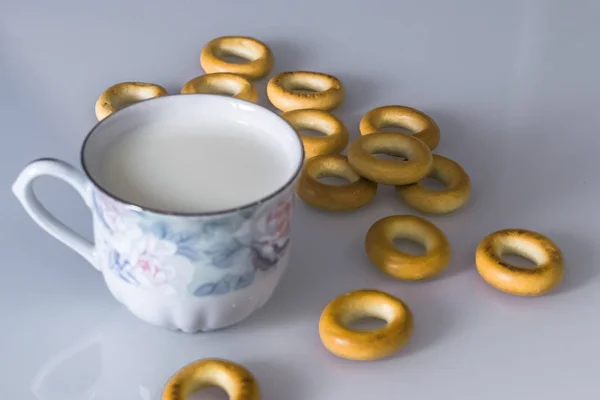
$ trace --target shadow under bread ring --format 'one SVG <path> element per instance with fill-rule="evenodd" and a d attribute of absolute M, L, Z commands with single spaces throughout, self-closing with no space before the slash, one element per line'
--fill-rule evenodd
<path fill-rule="evenodd" d="M 255 103 L 258 101 L 258 94 L 254 85 L 249 81 L 243 77 L 232 73 L 211 73 L 194 78 L 186 83 L 181 90 L 181 94 L 192 94 L 196 93 L 225 95 Z"/>
<path fill-rule="evenodd" d="M 253 375 L 241 365 L 226 360 L 218 359 L 203 359 L 190 364 L 179 370 L 167 383 L 163 391 L 162 400 L 186 400 L 192 394 L 202 389 L 214 386 L 222 388 L 228 395 L 230 400 L 260 400 L 261 396 L 259 387 Z"/>
<path fill-rule="evenodd" d="M 476 250 L 476 264 L 478 272 L 487 283 L 500 290 L 511 294 L 523 296 L 537 296 L 547 293 L 559 284 L 564 274 L 564 261 L 562 253 L 556 244 L 543 235 L 536 232 L 520 229 L 505 229 L 490 234 L 481 241 Z M 504 261 L 502 257 L 509 254 L 522 256 L 536 263 L 536 268 L 526 268 L 513 265 Z"/>
<path fill-rule="evenodd" d="M 346 157 L 342 155 L 321 155 L 306 160 L 296 187 L 296 192 L 303 201 L 314 207 L 329 211 L 348 211 L 357 209 L 369 203 L 374 197 L 377 191 L 377 184 L 363 178 L 354 171 L 349 164 Z M 317 180 L 324 177 L 338 177 L 348 181 L 350 183 L 339 185 L 333 185 L 322 183 Z"/>
<path fill-rule="evenodd" d="M 344 89 L 341 83 L 337 78 L 323 73 L 303 71 L 295 71 L 293 72 L 283 72 L 271 78 L 267 85 L 267 95 L 270 101 L 275 107 L 284 112 L 299 109 L 314 109 L 330 111 L 338 107 L 342 102 L 344 98 Z"/>
<path fill-rule="evenodd" d="M 420 217 L 411 215 L 394 215 L 379 220 L 370 228 L 366 235 L 365 244 L 367 254 L 372 263 L 381 270 L 394 278 L 413 281 L 431 278 L 441 273 L 448 265 L 451 255 L 451 249 L 445 234 L 436 226 L 430 222 Z M 423 245 L 426 250 L 424 255 L 415 255 L 403 252 L 394 246 L 394 239 L 407 239 Z"/>
<path fill-rule="evenodd" d="M 200 63 L 205 72 L 210 73 L 225 72 L 237 74 L 242 76 L 249 80 L 256 80 L 268 75 L 273 66 L 274 60 L 273 54 L 267 45 L 260 41 L 251 37 L 237 36 L 224 36 L 215 39 L 206 44 L 202 50 L 200 57 Z M 236 56 L 248 61 L 240 63 L 230 62 L 224 58 L 228 56 Z"/>
<path fill-rule="evenodd" d="M 390 127 L 400 127 L 411 131 L 413 135 L 421 140 L 432 150 L 436 148 L 440 140 L 440 131 L 438 126 L 434 120 L 424 113 L 416 109 L 405 106 L 382 106 L 374 109 L 365 114 L 361 120 L 359 127 L 361 135 L 364 135 L 379 131 L 383 128 Z"/>
<path fill-rule="evenodd" d="M 461 166 L 454 161 L 441 155 L 433 154 L 432 168 L 425 178 L 431 178 L 439 181 L 447 187 L 441 190 L 430 190 L 424 187 L 421 182 L 396 187 L 397 193 L 404 202 L 412 208 L 423 213 L 440 214 L 452 212 L 461 207 L 466 203 L 469 197 L 471 189 L 470 178 Z"/>
<path fill-rule="evenodd" d="M 156 97 L 168 95 L 167 90 L 161 86 L 152 83 L 136 82 L 122 82 L 114 85 L 105 90 L 96 101 L 95 108 L 95 112 L 96 116 L 99 121 L 116 111 L 128 105 L 144 100 Z"/>
<path fill-rule="evenodd" d="M 354 170 L 367 179 L 379 183 L 393 185 L 404 185 L 416 182 L 423 178 L 430 171 L 432 163 L 432 154 L 428 147 L 420 140 L 412 136 L 400 133 L 384 132 L 379 132 L 359 137 L 348 148 L 348 160 Z M 374 155 L 381 153 L 401 157 L 405 157 L 407 161 L 382 159 L 378 158 Z"/>
<path fill-rule="evenodd" d="M 346 127 L 341 120 L 326 111 L 310 109 L 287 111 L 280 116 L 289 123 L 297 130 L 309 129 L 317 131 L 324 134 L 324 136 L 311 136 L 300 134 L 300 137 L 303 143 L 306 159 L 319 155 L 340 153 L 347 146 L 349 139 L 349 135 Z"/>
<path fill-rule="evenodd" d="M 319 332 L 322 343 L 332 353 L 340 357 L 353 360 L 372 360 L 384 358 L 394 353 L 407 344 L 413 332 L 413 316 L 408 306 L 400 300 L 384 292 L 373 290 L 356 290 L 339 296 L 327 305 L 322 313 L 319 323 Z M 369 317 L 375 317 L 385 320 L 386 324 L 383 328 L 370 330 L 355 330 L 348 327 L 352 322 Z"/>

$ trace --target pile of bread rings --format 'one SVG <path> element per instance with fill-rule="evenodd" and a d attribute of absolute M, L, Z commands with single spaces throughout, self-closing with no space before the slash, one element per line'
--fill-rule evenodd
<path fill-rule="evenodd" d="M 470 194 L 470 178 L 457 162 L 432 152 L 440 142 L 440 129 L 431 117 L 411 107 L 394 105 L 375 108 L 364 115 L 359 124 L 360 137 L 350 144 L 346 155 L 342 155 L 349 142 L 348 129 L 340 119 L 331 113 L 344 101 L 344 87 L 336 77 L 316 72 L 296 71 L 277 74 L 268 81 L 266 93 L 271 104 L 282 112 L 281 116 L 297 130 L 311 129 L 325 134 L 319 137 L 300 135 L 306 152 L 305 164 L 296 187 L 297 195 L 312 207 L 334 212 L 350 211 L 363 207 L 374 198 L 378 185 L 394 185 L 399 198 L 418 212 L 433 215 L 453 212 L 466 204 Z M 386 357 L 403 347 L 409 340 L 413 330 L 413 316 L 408 306 L 399 299 L 378 290 L 357 290 L 339 296 L 325 307 L 319 322 L 319 333 L 324 346 L 337 356 L 355 360 L 371 360 Z M 561 251 L 550 239 L 538 233 L 521 229 L 506 229 L 492 233 L 481 241 L 476 250 L 475 259 L 478 272 L 484 280 L 497 289 L 519 296 L 538 296 L 546 293 L 558 285 L 564 275 L 564 261 Z M 393 278 L 411 281 L 429 279 L 441 273 L 449 263 L 451 251 L 446 235 L 429 220 L 413 215 L 392 215 L 379 220 L 367 231 L 365 242 L 367 255 L 375 266 Z M 226 95 L 256 103 L 259 96 L 253 81 L 269 76 L 274 63 L 273 54 L 267 45 L 251 37 L 227 36 L 213 39 L 201 50 L 200 63 L 206 73 L 187 82 L 181 90 L 181 94 L 206 93 Z M 260 391 L 251 373 L 241 366 L 225 360 L 207 359 L 186 366 L 170 379 L 163 394 L 163 400 L 180 400 L 205 386 L 214 385 L 223 387 L 232 399 L 260 399 Z M 168 95 L 167 90 L 156 84 L 137 82 L 121 82 L 107 89 L 96 102 L 96 115 L 99 121 L 124 106 L 149 98 Z M 366 331 L 352 330 L 348 324 L 366 317 L 378 317 L 388 322 L 383 328 Z M 400 237 L 424 244 L 425 255 L 412 255 L 397 249 L 392 242 Z M 524 268 L 507 263 L 502 257 L 508 254 L 520 255 L 535 262 L 536 268 Z M 436 179 L 446 186 L 443 190 L 430 190 L 421 183 L 428 178 Z M 330 185 L 318 180 L 333 176 L 347 180 L 345 185 Z M 237 63 L 228 61 L 226 56 L 237 56 L 247 62 Z M 383 131 L 392 126 L 412 133 Z M 398 157 L 394 159 L 377 158 L 380 153 Z"/>

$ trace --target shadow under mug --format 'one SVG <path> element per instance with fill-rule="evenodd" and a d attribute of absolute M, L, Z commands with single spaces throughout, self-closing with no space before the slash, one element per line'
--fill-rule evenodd
<path fill-rule="evenodd" d="M 39 226 L 81 255 L 101 272 L 111 293 L 134 314 L 149 323 L 171 329 L 193 332 L 218 329 L 240 321 L 265 304 L 273 292 L 288 264 L 290 245 L 290 225 L 294 188 L 304 157 L 302 144 L 295 130 L 279 116 L 257 105 L 224 96 L 193 94 L 160 97 L 143 101 L 126 107 L 102 120 L 88 134 L 81 148 L 81 161 L 84 173 L 59 160 L 41 159 L 30 163 L 21 173 L 13 185 L 13 191 L 29 215 Z M 208 213 L 181 213 L 152 210 L 129 203 L 117 197 L 98 184 L 103 157 L 115 139 L 136 129 L 158 121 L 180 121 L 184 119 L 200 126 L 205 119 L 226 121 L 257 128 L 269 137 L 286 156 L 288 176 L 286 182 L 273 193 L 266 193 L 262 199 L 238 208 Z M 36 179 L 46 175 L 60 178 L 76 189 L 93 213 L 94 244 L 64 225 L 44 208 L 34 194 L 33 184 Z"/>

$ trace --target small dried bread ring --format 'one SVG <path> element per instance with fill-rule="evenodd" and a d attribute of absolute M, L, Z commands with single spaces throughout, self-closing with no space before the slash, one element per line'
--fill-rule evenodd
<path fill-rule="evenodd" d="M 362 176 L 368 179 L 382 184 L 399 185 L 411 184 L 420 180 L 430 171 L 432 163 L 432 156 L 428 147 L 420 140 L 412 136 L 399 133 L 381 132 L 359 137 L 350 146 L 348 152 L 348 160 L 352 167 Z M 405 157 L 407 161 L 379 159 L 374 154 L 382 153 L 397 156 Z"/>
<path fill-rule="evenodd" d="M 481 241 L 476 250 L 476 265 L 479 273 L 485 281 L 494 287 L 507 293 L 523 296 L 537 296 L 547 293 L 559 284 L 564 274 L 564 261 L 562 253 L 556 244 L 543 235 L 536 232 L 520 229 L 505 229 L 490 234 Z M 538 266 L 534 268 L 524 268 L 507 263 L 501 257 L 508 254 L 519 255 L 531 260 Z"/>
<path fill-rule="evenodd" d="M 441 155 L 433 154 L 433 159 L 432 168 L 425 178 L 432 178 L 441 182 L 447 187 L 442 190 L 430 190 L 422 186 L 420 182 L 402 186 L 397 186 L 397 193 L 404 202 L 412 208 L 424 213 L 438 214 L 449 213 L 463 206 L 467 201 L 469 197 L 471 188 L 470 178 L 461 166 L 454 161 Z"/>
<path fill-rule="evenodd" d="M 349 165 L 345 156 L 341 155 L 321 155 L 306 160 L 296 187 L 296 192 L 301 199 L 312 206 L 329 211 L 350 211 L 361 207 L 369 203 L 375 196 L 377 189 L 377 184 L 360 177 Z M 340 177 L 351 183 L 341 185 L 331 185 L 320 182 L 317 180 L 324 177 Z"/>
<path fill-rule="evenodd" d="M 232 73 L 211 73 L 194 78 L 186 83 L 181 90 L 181 94 L 192 94 L 196 93 L 211 94 L 217 94 L 226 95 L 243 100 L 255 103 L 258 101 L 258 94 L 254 85 L 249 81 L 243 77 Z"/>
<path fill-rule="evenodd" d="M 222 388 L 228 395 L 230 400 L 260 400 L 261 396 L 259 387 L 253 375 L 246 369 L 242 366 L 226 360 L 216 359 L 206 359 L 197 361 L 186 366 L 179 370 L 167 383 L 163 391 L 162 400 L 186 400 L 192 394 L 202 389 L 212 386 L 216 386 Z"/>
<path fill-rule="evenodd" d="M 161 86 L 152 83 L 136 82 L 121 82 L 110 87 L 103 92 L 97 100 L 95 107 L 95 112 L 96 116 L 99 121 L 105 118 L 109 115 L 128 105 L 144 100 L 156 97 L 168 95 L 167 90 Z"/>
<path fill-rule="evenodd" d="M 242 76 L 249 80 L 256 80 L 268 75 L 273 66 L 274 60 L 273 54 L 267 45 L 260 41 L 251 37 L 237 36 L 224 36 L 215 39 L 206 44 L 201 52 L 200 59 L 201 66 L 207 73 L 226 72 L 237 74 Z M 228 55 L 233 55 L 249 61 L 242 63 L 238 63 L 228 62 L 222 58 Z"/>
<path fill-rule="evenodd" d="M 432 278 L 442 272 L 449 263 L 451 255 L 451 249 L 445 234 L 436 226 L 430 222 L 420 217 L 411 215 L 394 215 L 379 220 L 370 228 L 366 236 L 365 245 L 367 254 L 372 263 L 387 274 L 401 280 L 420 280 Z M 401 238 L 423 244 L 426 250 L 426 254 L 420 255 L 409 254 L 395 248 L 393 240 Z"/>
<path fill-rule="evenodd" d="M 322 343 L 332 353 L 340 357 L 353 360 L 372 360 L 384 358 L 394 353 L 403 347 L 409 340 L 413 331 L 413 316 L 408 306 L 400 300 L 384 292 L 373 290 L 357 290 L 339 296 L 327 305 L 321 316 L 319 324 L 319 332 Z M 387 323 L 383 328 L 363 331 L 348 328 L 348 324 L 366 317 L 374 317 L 384 319 Z"/>
<path fill-rule="evenodd" d="M 322 73 L 303 71 L 296 71 L 294 72 L 283 72 L 271 78 L 267 85 L 267 95 L 270 101 L 275 107 L 284 112 L 299 109 L 314 109 L 330 111 L 338 107 L 342 102 L 344 98 L 344 89 L 340 81 L 335 77 Z"/>
<path fill-rule="evenodd" d="M 405 106 L 382 106 L 374 109 L 365 114 L 361 120 L 359 128 L 362 135 L 364 135 L 379 131 L 383 128 L 388 127 L 401 127 L 407 129 L 412 132 L 414 136 L 420 139 L 432 150 L 436 148 L 440 140 L 440 131 L 438 126 L 434 120 L 424 113 L 416 109 Z"/>
<path fill-rule="evenodd" d="M 346 127 L 341 120 L 326 111 L 310 109 L 303 109 L 286 112 L 280 115 L 297 130 L 308 129 L 315 130 L 324 134 L 324 136 L 309 136 L 300 134 L 301 139 L 304 147 L 306 159 L 319 155 L 340 153 L 347 145 L 349 140 L 349 135 Z"/>

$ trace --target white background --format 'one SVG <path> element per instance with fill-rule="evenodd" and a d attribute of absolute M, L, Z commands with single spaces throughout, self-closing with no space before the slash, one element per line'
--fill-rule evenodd
<path fill-rule="evenodd" d="M 53 400 L 159 399 L 163 384 L 178 368 L 195 359 L 217 356 L 245 364 L 259 379 L 264 399 L 487 399 L 590 399 L 599 397 L 600 345 L 600 250 L 594 249 L 600 236 L 598 168 L 600 87 L 598 45 L 600 4 L 593 0 L 441 1 L 225 1 L 65 0 L 41 1 L 9 0 L 0 4 L 0 184 L 2 264 L 0 283 L 0 398 Z M 271 45 L 276 61 L 275 72 L 305 68 L 339 76 L 347 90 L 346 101 L 337 112 L 356 138 L 360 117 L 373 107 L 390 104 L 410 105 L 428 112 L 441 127 L 441 143 L 436 151 L 459 162 L 471 176 L 474 190 L 468 206 L 453 215 L 429 218 L 447 234 L 453 249 L 452 265 L 437 279 L 418 283 L 398 282 L 377 271 L 366 258 L 363 242 L 368 227 L 380 217 L 411 212 L 388 187 L 382 187 L 373 203 L 358 212 L 335 215 L 314 210 L 297 201 L 292 263 L 270 303 L 243 323 L 219 332 L 195 335 L 172 333 L 139 322 L 110 296 L 98 272 L 34 225 L 10 194 L 10 184 L 27 161 L 49 155 L 77 163 L 80 143 L 95 121 L 94 104 L 101 91 L 120 80 L 154 81 L 176 93 L 186 81 L 202 73 L 198 54 L 205 43 L 216 36 L 240 34 L 254 36 Z M 321 310 L 335 295 L 357 288 L 379 288 L 402 298 L 415 312 L 415 333 L 410 343 L 392 358 L 375 362 L 352 362 L 336 358 L 322 347 L 316 329 Z M 517 226 L 542 232 L 559 244 L 567 261 L 564 283 L 547 297 L 519 298 L 504 294 L 484 283 L 474 268 L 474 251 L 480 239 L 493 230 Z M 89 234 L 91 221 L 82 201 L 65 185 L 48 180 L 38 190 L 49 208 L 77 230 Z M 262 103 L 267 105 L 262 81 L 260 85 Z"/>

